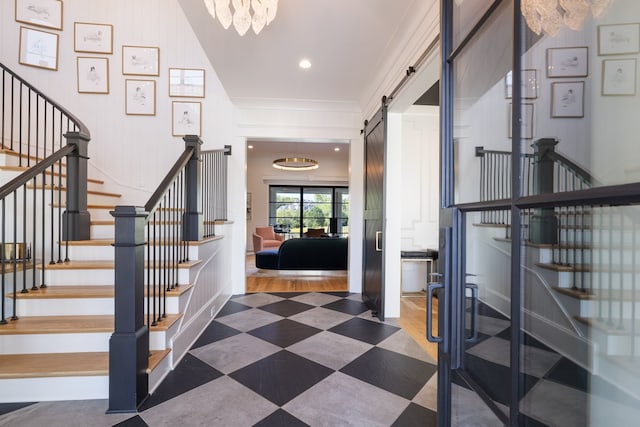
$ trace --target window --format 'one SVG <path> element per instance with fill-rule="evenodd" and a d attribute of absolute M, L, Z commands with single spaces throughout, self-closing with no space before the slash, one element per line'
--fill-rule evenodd
<path fill-rule="evenodd" d="M 335 234 L 345 237 L 348 235 L 349 187 L 322 187 L 300 186 L 270 186 L 269 199 L 269 223 L 278 229 L 295 237 L 299 237 L 310 228 L 317 229 L 322 228 L 327 233 Z"/>

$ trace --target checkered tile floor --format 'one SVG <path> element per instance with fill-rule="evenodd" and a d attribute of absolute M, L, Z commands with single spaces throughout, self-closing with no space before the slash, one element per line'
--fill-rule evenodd
<path fill-rule="evenodd" d="M 521 349 L 522 359 L 521 371 L 524 379 L 523 397 L 520 401 L 521 418 L 518 425 L 534 427 L 554 426 L 627 425 L 629 419 L 637 420 L 640 416 L 640 402 L 554 351 L 539 341 L 525 334 L 524 343 Z M 478 320 L 478 338 L 476 342 L 468 344 L 464 362 L 467 370 L 472 376 L 474 381 L 482 387 L 499 408 L 508 413 L 510 370 L 510 323 L 506 317 L 480 302 Z M 594 408 L 600 405 L 606 409 L 608 421 L 596 422 L 598 415 Z M 454 375 L 454 383 L 465 390 L 470 388 L 460 376 Z M 463 412 L 455 425 L 466 425 Z M 454 387 L 453 400 L 459 397 Z M 638 414 L 629 416 L 633 411 Z"/>
<path fill-rule="evenodd" d="M 142 407 L 139 414 L 121 424 L 126 426 L 187 425 L 262 426 L 331 425 L 436 426 L 435 393 L 429 393 L 427 384 L 437 370 L 436 366 L 426 353 L 401 329 L 373 318 L 359 296 L 341 293 L 255 294 L 233 297 L 192 347 L 189 353 Z"/>

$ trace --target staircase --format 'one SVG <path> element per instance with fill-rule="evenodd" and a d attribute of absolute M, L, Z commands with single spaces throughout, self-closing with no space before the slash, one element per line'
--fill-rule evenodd
<path fill-rule="evenodd" d="M 109 398 L 109 412 L 132 412 L 184 355 L 231 294 L 231 274 L 227 257 L 232 240 L 223 238 L 226 228 L 226 156 L 231 154 L 229 145 L 222 150 L 200 151 L 202 141 L 197 137 L 185 137 L 186 149 L 144 207 L 123 206 L 121 195 L 108 189 L 103 181 L 87 177 L 89 131 L 77 118 L 0 63 L 3 107 L 0 149 L 0 403 Z M 128 211 L 135 211 L 135 228 L 126 228 Z M 122 257 L 132 247 L 136 256 Z M 127 344 L 132 335 L 135 339 L 134 349 Z M 214 225 L 222 231 L 216 237 Z M 128 361 L 135 360 L 133 371 Z"/>
<path fill-rule="evenodd" d="M 636 399 L 640 399 L 640 383 L 636 380 L 640 374 L 640 274 L 640 245 L 640 216 L 637 206 L 604 201 L 597 204 L 570 203 L 566 206 L 521 210 L 521 224 L 523 281 L 522 286 L 525 331 L 568 358 Z M 475 214 L 473 232 L 474 250 L 487 254 L 480 265 L 472 265 L 467 271 L 485 277 L 484 302 L 504 313 L 508 313 L 510 278 L 499 273 L 510 270 L 511 238 L 510 211 L 489 211 Z M 536 154 L 523 156 L 523 171 L 532 173 L 524 181 L 524 195 L 571 192 L 590 188 L 593 181 L 586 172 L 570 161 L 562 160 L 563 165 L 553 164 L 561 157 L 552 151 L 553 144 L 546 142 L 552 156 L 544 160 Z M 497 199 L 511 198 L 511 188 L 505 187 L 502 192 L 493 190 L 492 178 L 482 178 L 488 189 L 483 193 Z M 479 153 L 511 157 L 509 152 L 488 152 L 479 147 Z M 540 168 L 548 167 L 547 178 L 539 176 Z M 510 175 L 510 171 L 499 171 L 495 175 Z M 491 160 L 496 164 L 511 162 Z"/>
<path fill-rule="evenodd" d="M 104 191 L 104 183 L 98 180 L 90 180 L 89 205 L 91 216 L 91 240 L 69 242 L 68 257 L 70 261 L 48 266 L 45 273 L 47 287 L 16 294 L 18 319 L 0 327 L 0 402 L 88 399 L 104 399 L 108 397 L 109 340 L 114 328 L 114 255 L 113 242 L 114 222 L 109 213 L 119 201 L 121 195 Z M 190 261 L 179 265 L 178 287 L 167 292 L 167 317 L 157 325 L 150 327 L 151 353 L 149 357 L 150 390 L 152 390 L 171 368 L 171 342 L 192 289 L 189 272 L 200 261 Z M 0 167 L 5 174 L 10 171 L 17 175 L 23 168 L 10 164 Z M 198 244 L 190 246 L 190 259 L 198 260 Z M 15 153 L 5 150 L 4 157 L 15 162 Z M 7 292 L 7 305 L 13 297 L 13 292 Z M 53 205 L 55 209 L 64 209 L 64 206 Z"/>

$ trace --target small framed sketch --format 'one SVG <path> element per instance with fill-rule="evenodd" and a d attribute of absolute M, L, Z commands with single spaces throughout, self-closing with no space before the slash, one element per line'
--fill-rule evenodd
<path fill-rule="evenodd" d="M 92 23 L 74 22 L 74 50 L 78 52 L 95 53 L 112 54 L 113 38 L 113 26 L 106 24 L 96 24 Z"/>
<path fill-rule="evenodd" d="M 602 96 L 632 96 L 636 94 L 636 58 L 629 59 L 604 60 L 602 70 Z"/>
<path fill-rule="evenodd" d="M 15 0 L 15 21 L 51 29 L 63 30 L 63 4 L 61 0 Z"/>
<path fill-rule="evenodd" d="M 19 63 L 24 65 L 53 70 L 57 70 L 58 60 L 58 34 L 38 30 L 24 27 L 20 27 Z"/>
<path fill-rule="evenodd" d="M 576 81 L 574 82 L 556 82 L 551 84 L 551 117 L 558 118 L 580 118 L 584 116 L 584 81 Z"/>
<path fill-rule="evenodd" d="M 122 46 L 122 75 L 136 75 L 159 76 L 159 47 L 130 46 Z"/>
<path fill-rule="evenodd" d="M 523 71 L 521 83 L 521 97 L 528 99 L 534 99 L 538 97 L 538 91 L 537 70 L 533 69 L 527 69 Z M 508 100 L 512 98 L 512 71 L 509 71 L 505 76 L 505 96 Z"/>
<path fill-rule="evenodd" d="M 524 139 L 533 139 L 534 104 L 522 104 L 522 118 L 521 137 Z M 508 137 L 512 139 L 512 124 L 513 104 L 509 104 L 508 119 L 507 117 L 508 125 Z"/>
<path fill-rule="evenodd" d="M 201 102 L 186 102 L 174 101 L 172 104 L 172 132 L 173 136 L 197 135 L 200 136 L 201 132 Z"/>
<path fill-rule="evenodd" d="M 156 115 L 156 84 L 155 80 L 147 80 L 125 79 L 125 98 L 126 102 L 125 109 L 127 115 Z"/>
<path fill-rule="evenodd" d="M 640 52 L 640 24 L 635 23 L 629 24 L 605 25 L 598 26 L 598 55 L 632 54 Z"/>
<path fill-rule="evenodd" d="M 588 47 L 570 47 L 568 48 L 551 48 L 547 49 L 547 77 L 551 78 L 556 77 L 586 77 L 588 74 Z"/>
<path fill-rule="evenodd" d="M 77 70 L 78 92 L 82 93 L 105 94 L 109 94 L 109 65 L 108 58 L 92 57 L 77 57 Z"/>
<path fill-rule="evenodd" d="M 192 97 L 203 98 L 205 93 L 205 69 L 191 69 L 169 68 L 169 96 L 174 97 Z"/>

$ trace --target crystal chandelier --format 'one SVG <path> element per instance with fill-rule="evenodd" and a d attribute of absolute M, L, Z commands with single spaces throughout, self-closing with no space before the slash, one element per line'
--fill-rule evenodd
<path fill-rule="evenodd" d="M 553 36 L 557 35 L 564 25 L 573 30 L 579 30 L 588 16 L 590 11 L 595 18 L 601 16 L 614 0 L 522 0 L 521 5 L 521 11 L 529 28 L 535 33 L 539 35 L 543 32 L 548 35 Z"/>
<path fill-rule="evenodd" d="M 277 11 L 278 0 L 203 0 L 206 6 L 208 11 L 213 18 L 217 17 L 223 27 L 227 30 L 232 22 L 239 35 L 243 36 L 251 26 L 256 35 L 274 19 Z M 233 6 L 233 14 L 230 7 Z"/>

